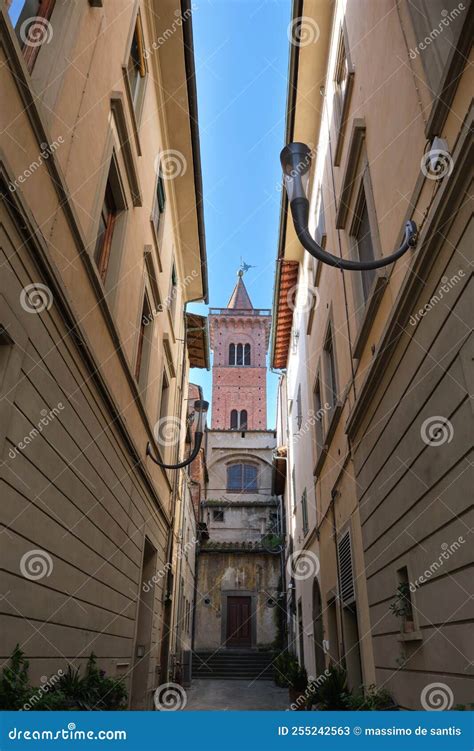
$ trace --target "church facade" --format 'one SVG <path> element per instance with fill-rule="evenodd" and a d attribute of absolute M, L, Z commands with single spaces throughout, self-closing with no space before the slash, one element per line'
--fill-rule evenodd
<path fill-rule="evenodd" d="M 280 576 L 279 536 L 280 526 L 280 513 L 277 499 L 272 496 L 272 458 L 276 443 L 275 432 L 266 428 L 266 357 L 269 341 L 271 318 L 270 310 L 254 310 L 240 270 L 237 283 L 226 308 L 210 310 L 209 320 L 211 347 L 213 351 L 212 410 L 211 427 L 207 434 L 207 456 L 208 478 L 206 496 L 201 506 L 201 526 L 205 531 L 198 558 L 196 610 L 193 671 L 199 675 L 209 672 L 209 655 L 214 652 L 255 651 L 268 649 L 274 644 L 277 629 Z"/>

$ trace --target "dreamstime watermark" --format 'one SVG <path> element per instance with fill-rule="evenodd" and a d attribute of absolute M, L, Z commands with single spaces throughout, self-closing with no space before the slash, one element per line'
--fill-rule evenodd
<path fill-rule="evenodd" d="M 320 30 L 319 26 L 315 20 L 308 16 L 301 16 L 291 21 L 287 28 L 287 36 L 290 43 L 295 46 L 300 47 L 305 47 L 315 43 L 319 40 L 320 34 Z"/>
<path fill-rule="evenodd" d="M 454 429 L 452 423 L 445 416 L 435 415 L 424 420 L 420 429 L 420 434 L 424 443 L 430 446 L 440 446 L 452 441 L 454 434 Z"/>
<path fill-rule="evenodd" d="M 57 417 L 64 408 L 63 402 L 59 402 L 58 405 L 50 410 L 43 409 L 40 413 L 42 416 L 39 422 L 16 446 L 9 449 L 8 455 L 10 459 L 14 459 L 19 455 L 21 451 L 25 450 L 32 442 L 43 430 L 46 427 Z"/>
<path fill-rule="evenodd" d="M 51 42 L 53 35 L 53 28 L 49 20 L 42 16 L 34 16 L 26 19 L 21 23 L 19 34 L 21 40 L 25 46 L 36 48 Z"/>
<path fill-rule="evenodd" d="M 320 297 L 318 289 L 311 284 L 304 285 L 304 291 L 305 295 L 304 302 L 301 301 L 300 289 L 303 285 L 297 283 L 288 290 L 286 297 L 286 301 L 290 310 L 301 312 L 308 312 L 318 307 L 320 302 Z"/>
<path fill-rule="evenodd" d="M 159 445 L 165 447 L 174 446 L 178 444 L 182 435 L 186 429 L 187 425 L 186 420 L 173 416 L 166 416 L 159 419 L 154 425 L 153 432 L 156 440 Z"/>
<path fill-rule="evenodd" d="M 21 185 L 40 168 L 44 161 L 47 161 L 54 152 L 58 149 L 60 145 L 64 144 L 64 140 L 62 136 L 59 136 L 56 140 L 49 144 L 45 143 L 41 143 L 41 151 L 36 160 L 30 163 L 28 167 L 14 181 L 9 183 L 9 189 L 12 193 L 16 191 L 20 185 Z"/>
<path fill-rule="evenodd" d="M 14 727 L 8 731 L 8 739 L 15 741 L 19 740 L 32 741 L 45 741 L 68 740 L 78 741 L 90 740 L 127 741 L 127 732 L 124 730 L 111 730 L 105 729 L 96 731 L 92 730 L 84 730 L 76 729 L 76 724 L 73 722 L 69 722 L 66 728 L 62 728 L 54 730 L 45 729 L 33 730 Z"/>
<path fill-rule="evenodd" d="M 307 417 L 298 430 L 293 436 L 293 443 L 295 444 L 305 435 L 318 423 L 322 423 L 323 416 L 331 410 L 331 405 L 326 402 L 319 410 L 315 411 L 311 409 L 307 412 Z"/>
<path fill-rule="evenodd" d="M 452 157 L 447 150 L 437 148 L 433 148 L 423 154 L 420 163 L 421 173 L 428 179 L 437 181 L 442 179 L 452 173 L 454 166 L 454 162 Z"/>
<path fill-rule="evenodd" d="M 164 180 L 172 180 L 185 174 L 187 170 L 187 161 L 183 153 L 175 149 L 169 149 L 163 151 L 156 156 L 154 164 L 155 172 Z"/>
<path fill-rule="evenodd" d="M 142 586 L 143 592 L 147 593 L 150 592 L 154 585 L 155 585 L 173 568 L 173 564 L 169 561 L 163 567 L 146 582 L 144 582 Z M 175 555 L 175 561 L 187 556 L 188 552 L 198 543 L 198 538 L 194 537 L 184 545 L 181 548 Z"/>
<path fill-rule="evenodd" d="M 465 272 L 461 269 L 451 277 L 443 276 L 441 279 L 442 284 L 426 304 L 413 315 L 409 318 L 410 325 L 414 326 L 429 312 L 440 302 L 442 301 L 444 297 L 461 279 L 465 277 Z"/>
<path fill-rule="evenodd" d="M 452 708 L 454 701 L 454 695 L 452 690 L 447 684 L 440 682 L 435 682 L 424 687 L 421 693 L 420 699 L 422 707 L 427 711 L 444 711 Z"/>
<path fill-rule="evenodd" d="M 158 711 L 178 711 L 184 709 L 187 703 L 187 696 L 186 692 L 182 686 L 176 683 L 166 683 L 159 686 L 154 693 L 154 702 L 155 706 Z"/>
<path fill-rule="evenodd" d="M 457 5 L 457 7 L 450 11 L 443 9 L 441 12 L 441 19 L 437 27 L 436 27 L 421 41 L 418 44 L 414 49 L 410 48 L 409 53 L 410 58 L 413 60 L 433 42 L 441 35 L 445 28 L 449 27 L 450 23 L 458 17 L 466 8 L 462 2 Z"/>
<path fill-rule="evenodd" d="M 64 674 L 62 669 L 59 669 L 58 672 L 49 678 L 46 676 L 41 677 L 42 686 L 32 695 L 19 711 L 27 711 L 34 710 L 36 706 L 43 696 L 49 692 L 61 678 Z"/>
<path fill-rule="evenodd" d="M 53 296 L 51 290 L 44 284 L 35 282 L 25 286 L 21 291 L 20 296 L 20 305 L 27 313 L 41 313 L 51 308 L 53 303 Z"/>
<path fill-rule="evenodd" d="M 149 59 L 153 53 L 166 43 L 183 24 L 183 22 L 191 18 L 192 12 L 198 9 L 198 6 L 192 3 L 190 8 L 188 8 L 182 13 L 178 10 L 175 11 L 176 18 L 168 28 L 147 48 L 145 48 L 143 54 L 145 59 Z"/>
<path fill-rule="evenodd" d="M 409 587 L 410 591 L 413 592 L 418 588 L 424 584 L 442 568 L 445 562 L 451 558 L 461 547 L 466 541 L 461 535 L 459 538 L 450 544 L 446 543 L 442 543 L 441 547 L 442 551 L 437 560 L 433 561 L 429 567 L 414 582 L 410 582 Z"/>
<path fill-rule="evenodd" d="M 288 575 L 296 580 L 301 581 L 309 578 L 313 578 L 318 575 L 320 568 L 320 562 L 318 556 L 311 551 L 307 550 L 295 552 L 289 556 L 286 567 Z"/>
<path fill-rule="evenodd" d="M 304 693 L 299 695 L 295 702 L 292 703 L 289 708 L 292 711 L 298 710 L 301 706 L 305 706 L 310 698 L 315 692 L 325 681 L 325 680 L 331 676 L 330 670 L 327 667 L 324 672 L 317 678 L 309 678 L 307 687 Z"/>
<path fill-rule="evenodd" d="M 29 580 L 36 581 L 51 575 L 53 568 L 53 561 L 51 555 L 42 549 L 33 549 L 25 553 L 20 560 L 20 571 L 23 576 Z"/>

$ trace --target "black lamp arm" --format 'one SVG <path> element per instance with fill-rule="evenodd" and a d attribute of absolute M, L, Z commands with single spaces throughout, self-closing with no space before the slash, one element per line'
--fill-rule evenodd
<path fill-rule="evenodd" d="M 309 203 L 307 198 L 297 197 L 290 202 L 292 216 L 296 233 L 302 245 L 312 256 L 326 264 L 341 269 L 360 271 L 377 269 L 391 264 L 404 254 L 410 248 L 415 247 L 417 239 L 417 227 L 414 221 L 410 220 L 406 222 L 404 239 L 399 249 L 392 254 L 372 261 L 362 262 L 344 259 L 327 252 L 311 237 L 308 227 Z"/>
<path fill-rule="evenodd" d="M 150 457 L 154 463 L 163 468 L 168 469 L 178 469 L 183 468 L 191 464 L 198 454 L 201 447 L 202 442 L 203 438 L 203 431 L 196 431 L 195 436 L 195 444 L 193 450 L 188 459 L 177 464 L 166 464 L 161 462 L 154 457 L 152 453 L 151 448 L 150 442 L 147 442 L 146 455 Z"/>

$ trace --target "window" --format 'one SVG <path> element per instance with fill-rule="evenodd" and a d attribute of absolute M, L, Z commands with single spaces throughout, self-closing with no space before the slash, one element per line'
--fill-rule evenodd
<path fill-rule="evenodd" d="M 140 323 L 135 373 L 135 377 L 141 386 L 145 386 L 146 382 L 152 343 L 153 318 L 147 294 L 145 292 Z"/>
<path fill-rule="evenodd" d="M 353 79 L 353 68 L 349 57 L 347 37 L 345 28 L 343 27 L 340 32 L 334 75 L 334 102 L 333 106 L 335 123 L 337 137 L 335 154 L 334 159 L 335 165 L 339 164 L 342 147 L 342 140 L 352 87 Z"/>
<path fill-rule="evenodd" d="M 236 364 L 242 366 L 243 364 L 243 344 L 239 343 L 236 348 Z"/>
<path fill-rule="evenodd" d="M 126 204 L 122 188 L 122 183 L 116 158 L 114 153 L 112 157 L 104 193 L 104 197 L 100 212 L 93 257 L 103 283 L 105 284 L 108 273 L 111 277 L 116 278 L 120 256 L 117 245 L 120 245 L 124 227 L 123 219 L 125 215 Z M 111 265 L 114 266 L 114 272 L 110 275 Z M 113 258 L 114 262 L 110 264 Z"/>
<path fill-rule="evenodd" d="M 355 221 L 352 228 L 355 248 L 357 256 L 357 260 L 364 262 L 371 261 L 375 259 L 371 233 L 369 215 L 364 190 L 362 190 L 358 205 L 355 214 Z M 371 292 L 373 286 L 373 282 L 377 272 L 373 269 L 360 272 L 362 296 L 364 304 L 366 304 Z"/>
<path fill-rule="evenodd" d="M 162 385 L 160 407 L 160 419 L 167 418 L 169 417 L 169 407 L 170 387 L 170 383 L 166 372 L 164 369 L 163 374 Z"/>
<path fill-rule="evenodd" d="M 135 114 L 139 115 L 143 99 L 145 81 L 147 72 L 146 63 L 144 53 L 143 32 L 140 15 L 138 13 L 135 25 L 127 67 L 127 74 L 131 98 Z"/>
<path fill-rule="evenodd" d="M 417 51 L 420 56 L 422 63 L 433 98 L 439 95 L 443 87 L 445 70 L 452 56 L 456 54 L 459 40 L 464 22 L 467 20 L 469 2 L 465 3 L 464 10 L 461 9 L 458 0 L 411 0 L 408 4 L 417 43 Z"/>
<path fill-rule="evenodd" d="M 250 366 L 251 362 L 251 350 L 250 343 L 249 345 L 248 343 L 244 345 L 244 365 L 246 366 Z"/>
<path fill-rule="evenodd" d="M 250 366 L 251 362 L 251 344 L 245 344 L 245 345 L 241 343 L 237 344 L 231 343 L 229 346 L 229 365 L 246 366 Z"/>
<path fill-rule="evenodd" d="M 230 429 L 239 429 L 246 430 L 247 426 L 248 414 L 246 410 L 242 410 L 239 412 L 235 409 L 230 412 Z"/>
<path fill-rule="evenodd" d="M 105 281 L 109 262 L 115 223 L 118 212 L 112 191 L 110 181 L 108 181 L 99 221 L 99 225 L 94 254 L 94 258 L 100 275 L 103 282 Z"/>
<path fill-rule="evenodd" d="M 306 488 L 303 491 L 301 498 L 302 522 L 303 533 L 305 537 L 308 532 L 309 527 L 308 526 L 308 522 L 307 499 L 307 493 Z"/>
<path fill-rule="evenodd" d="M 297 400 L 296 398 L 297 408 L 296 419 L 298 432 L 302 426 L 303 415 L 302 410 L 302 403 L 301 384 L 299 384 L 297 394 Z"/>
<path fill-rule="evenodd" d="M 172 319 L 174 320 L 177 301 L 178 291 L 178 281 L 175 263 L 173 262 L 171 273 L 170 303 L 170 310 Z"/>
<path fill-rule="evenodd" d="M 214 522 L 224 522 L 224 510 L 220 509 L 213 509 L 212 514 L 212 518 Z"/>
<path fill-rule="evenodd" d="M 160 167 L 156 185 L 156 191 L 152 219 L 156 235 L 158 238 L 158 233 L 161 222 L 161 218 L 165 208 L 166 197 L 164 187 L 164 181 L 162 175 L 161 165 Z"/>
<path fill-rule="evenodd" d="M 336 371 L 334 347 L 332 329 L 331 324 L 328 329 L 324 346 L 325 383 L 327 395 L 327 401 L 332 409 L 336 404 L 337 398 L 337 390 Z"/>
<path fill-rule="evenodd" d="M 43 42 L 47 43 L 52 38 L 52 29 L 49 20 L 55 7 L 55 0 L 26 0 L 22 3 L 15 0 L 10 4 L 9 11 L 10 18 L 15 27 L 15 31 L 19 41 L 28 70 L 32 71 Z"/>
<path fill-rule="evenodd" d="M 227 491 L 232 492 L 250 492 L 248 493 L 258 492 L 258 470 L 255 465 L 243 464 L 234 464 L 227 467 Z"/>
<path fill-rule="evenodd" d="M 314 394 L 315 427 L 315 432 L 317 455 L 319 455 L 323 447 L 323 421 L 322 423 L 323 414 L 321 396 L 320 380 L 318 378 L 315 385 L 313 394 Z"/>

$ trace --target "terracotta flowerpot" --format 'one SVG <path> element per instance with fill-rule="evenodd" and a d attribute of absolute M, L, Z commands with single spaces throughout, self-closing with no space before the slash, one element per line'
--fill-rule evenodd
<path fill-rule="evenodd" d="M 414 630 L 414 622 L 412 621 L 405 621 L 403 625 L 403 631 L 407 633 L 415 631 Z"/>

